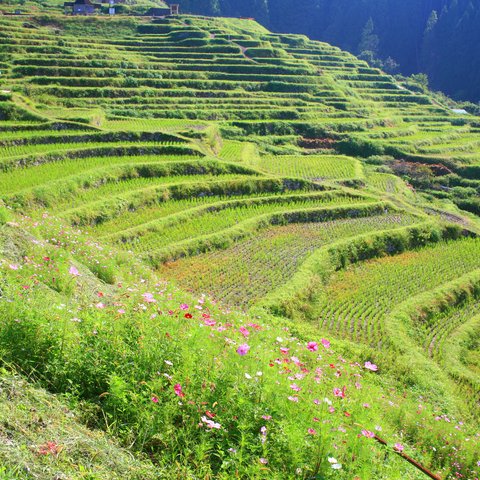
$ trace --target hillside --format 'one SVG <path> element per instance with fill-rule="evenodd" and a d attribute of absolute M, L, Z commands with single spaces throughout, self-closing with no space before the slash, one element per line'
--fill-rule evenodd
<path fill-rule="evenodd" d="M 367 58 L 373 58 L 373 63 L 384 63 L 392 72 L 407 75 L 423 72 L 428 75 L 433 88 L 444 92 L 458 100 L 480 101 L 480 84 L 478 76 L 480 69 L 480 51 L 476 48 L 465 48 L 469 45 L 476 46 L 480 43 L 480 3 L 468 0 L 405 0 L 401 2 L 394 0 L 244 0 L 237 2 L 226 0 L 183 0 L 182 11 L 197 14 L 254 17 L 273 31 L 306 34 L 311 38 L 325 41 L 358 55 L 368 50 Z"/>
<path fill-rule="evenodd" d="M 425 474 L 405 459 L 412 457 L 435 478 L 477 478 L 479 422 L 480 232 L 480 118 L 454 111 L 410 80 L 402 83 L 344 51 L 301 35 L 273 34 L 253 20 L 182 15 L 160 19 L 132 16 L 67 17 L 56 13 L 52 5 L 34 14 L 0 16 L 0 201 L 1 295 L 0 352 L 5 390 L 26 389 L 26 400 L 13 395 L 0 396 L 1 413 L 29 410 L 38 397 L 56 406 L 46 421 L 20 416 L 0 427 L 0 454 L 5 478 L 122 478 L 195 478 L 303 478 L 420 479 Z"/>

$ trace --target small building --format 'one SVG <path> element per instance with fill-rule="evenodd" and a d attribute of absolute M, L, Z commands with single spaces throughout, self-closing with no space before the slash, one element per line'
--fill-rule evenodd
<path fill-rule="evenodd" d="M 154 7 L 149 9 L 146 13 L 147 16 L 158 17 L 164 17 L 170 15 L 170 9 L 165 7 Z"/>
<path fill-rule="evenodd" d="M 158 7 L 150 8 L 146 13 L 147 16 L 158 17 L 163 17 L 175 15 L 179 15 L 180 8 L 180 4 L 172 4 L 167 7 Z"/>
<path fill-rule="evenodd" d="M 80 15 L 91 15 L 95 13 L 95 11 L 100 9 L 102 5 L 92 3 L 91 0 L 76 0 L 73 2 L 65 2 L 64 5 L 65 14 Z"/>

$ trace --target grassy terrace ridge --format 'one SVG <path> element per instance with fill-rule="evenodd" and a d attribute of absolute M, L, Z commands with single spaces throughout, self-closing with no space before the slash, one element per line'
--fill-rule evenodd
<path fill-rule="evenodd" d="M 0 7 L 0 41 L 0 479 L 20 479 L 266 479 L 419 480 L 426 477 L 404 457 L 413 458 L 439 479 L 480 479 L 480 346 L 478 340 L 480 324 L 480 118 L 454 113 L 438 97 L 410 79 L 398 79 L 333 46 L 300 35 L 272 33 L 253 20 L 182 15 L 156 19 L 139 15 L 158 5 L 146 0 L 122 5 L 121 15 L 64 16 L 61 3 L 25 1 L 20 8 L 14 0 Z M 25 14 L 11 16 L 18 6 Z"/>

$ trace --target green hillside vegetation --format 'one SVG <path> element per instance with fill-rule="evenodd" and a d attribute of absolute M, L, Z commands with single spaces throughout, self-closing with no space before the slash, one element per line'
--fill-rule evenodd
<path fill-rule="evenodd" d="M 0 465 L 0 478 L 42 479 L 189 478 L 421 479 L 426 476 L 404 457 L 413 458 L 440 479 L 479 477 L 480 396 L 479 329 L 480 274 L 479 207 L 480 177 L 480 118 L 454 113 L 426 92 L 414 92 L 390 76 L 338 48 L 297 35 L 273 34 L 252 20 L 182 16 L 154 19 L 138 16 L 65 17 L 51 4 L 37 13 L 0 16 L 0 318 Z"/>

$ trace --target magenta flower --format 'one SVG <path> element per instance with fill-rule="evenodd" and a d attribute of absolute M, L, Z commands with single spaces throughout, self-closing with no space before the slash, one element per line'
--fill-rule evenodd
<path fill-rule="evenodd" d="M 333 389 L 333 393 L 335 397 L 344 398 L 345 398 L 346 394 L 345 395 L 346 387 L 341 388 L 343 389 L 335 388 Z"/>
<path fill-rule="evenodd" d="M 366 363 L 365 361 L 364 367 L 369 370 L 373 371 L 377 371 L 378 369 L 377 365 L 374 364 L 369 361 L 367 361 Z"/>
<path fill-rule="evenodd" d="M 307 343 L 307 349 L 310 351 L 314 352 L 318 350 L 318 345 L 317 343 L 312 341 Z"/>
<path fill-rule="evenodd" d="M 368 438 L 374 438 L 375 436 L 374 432 L 367 430 L 365 430 L 365 429 L 361 431 L 362 435 Z"/>
<path fill-rule="evenodd" d="M 159 401 L 159 399 L 155 396 L 154 395 L 151 399 L 152 402 L 154 403 L 158 403 Z"/>
<path fill-rule="evenodd" d="M 394 449 L 399 452 L 403 452 L 404 448 L 404 446 L 400 443 L 395 443 L 394 445 Z"/>
<path fill-rule="evenodd" d="M 289 348 L 283 347 L 282 348 L 281 346 L 280 351 L 282 355 L 287 355 L 289 352 Z"/>
<path fill-rule="evenodd" d="M 312 435 L 316 435 L 317 433 L 315 429 L 311 428 L 308 429 L 308 434 Z"/>
<path fill-rule="evenodd" d="M 329 340 L 322 338 L 321 341 L 322 345 L 327 349 L 330 348 L 330 344 L 331 345 Z"/>
<path fill-rule="evenodd" d="M 179 384 L 175 384 L 174 387 L 174 391 L 176 395 L 182 398 L 185 397 L 185 393 L 182 390 L 182 386 Z"/>
<path fill-rule="evenodd" d="M 239 329 L 239 331 L 245 338 L 249 336 L 250 334 L 250 333 L 247 328 L 246 328 L 242 326 Z"/>
<path fill-rule="evenodd" d="M 243 356 L 247 354 L 250 349 L 250 346 L 247 344 L 241 344 L 237 349 L 237 353 L 241 356 Z"/>
<path fill-rule="evenodd" d="M 180 309 L 183 310 L 188 310 L 189 308 L 188 304 L 183 303 L 180 305 Z"/>

